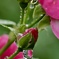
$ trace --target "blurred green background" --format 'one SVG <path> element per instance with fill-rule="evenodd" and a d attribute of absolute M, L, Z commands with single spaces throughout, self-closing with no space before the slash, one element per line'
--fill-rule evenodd
<path fill-rule="evenodd" d="M 0 0 L 0 19 L 4 19 L 13 21 L 17 23 L 19 21 L 20 17 L 20 10 L 19 5 L 17 1 L 18 0 Z M 9 30 L 1 26 L 0 27 L 0 36 L 2 34 L 9 33 Z"/>

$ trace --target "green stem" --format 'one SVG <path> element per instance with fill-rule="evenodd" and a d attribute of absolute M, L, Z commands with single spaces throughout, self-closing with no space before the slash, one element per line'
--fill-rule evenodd
<path fill-rule="evenodd" d="M 21 18 L 20 24 L 23 24 L 24 14 L 24 9 L 22 9 L 22 20 Z"/>
<path fill-rule="evenodd" d="M 7 44 L 0 50 L 0 55 L 2 55 L 6 50 L 14 41 L 15 40 L 11 41 L 9 40 Z"/>
<path fill-rule="evenodd" d="M 40 20 L 46 15 L 44 14 L 38 19 L 37 19 L 30 24 L 27 28 L 29 28 L 33 26 L 37 23 L 40 21 L 38 20 Z"/>
<path fill-rule="evenodd" d="M 26 11 L 26 13 L 24 19 L 24 23 L 29 23 L 33 20 L 33 16 L 32 18 L 35 6 L 34 4 L 30 3 L 29 2 L 28 7 Z M 32 8 L 29 7 L 33 6 L 32 7 Z"/>
<path fill-rule="evenodd" d="M 12 54 L 8 59 L 12 59 L 21 51 L 23 50 L 20 48 Z"/>

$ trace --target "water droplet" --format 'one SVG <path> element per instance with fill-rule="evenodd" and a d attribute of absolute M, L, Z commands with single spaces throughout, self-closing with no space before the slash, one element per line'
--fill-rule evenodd
<path fill-rule="evenodd" d="M 22 18 L 22 16 L 19 17 Z"/>
<path fill-rule="evenodd" d="M 33 9 L 34 7 L 34 5 L 32 3 L 30 6 L 30 9 Z"/>
<path fill-rule="evenodd" d="M 26 27 L 28 27 L 28 24 L 26 24 Z"/>
<path fill-rule="evenodd" d="M 42 16 L 43 16 L 43 14 L 39 15 Z"/>

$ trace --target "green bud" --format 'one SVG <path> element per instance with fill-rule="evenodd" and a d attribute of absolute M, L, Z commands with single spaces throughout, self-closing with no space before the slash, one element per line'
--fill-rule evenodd
<path fill-rule="evenodd" d="M 25 9 L 27 7 L 28 3 L 20 2 L 20 5 L 22 9 Z"/>

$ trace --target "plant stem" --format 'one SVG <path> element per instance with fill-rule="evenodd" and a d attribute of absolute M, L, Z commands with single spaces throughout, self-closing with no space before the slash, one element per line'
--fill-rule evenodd
<path fill-rule="evenodd" d="M 8 59 L 12 59 L 21 51 L 23 50 L 20 48 L 12 54 Z"/>
<path fill-rule="evenodd" d="M 21 18 L 20 24 L 23 24 L 24 14 L 24 9 L 22 9 L 22 20 Z"/>
<path fill-rule="evenodd" d="M 27 28 L 29 28 L 33 26 L 37 23 L 40 21 L 38 20 L 40 20 L 46 15 L 44 14 L 38 19 L 37 19 L 30 24 Z"/>
<path fill-rule="evenodd" d="M 0 50 L 0 55 L 2 55 L 5 51 L 14 41 L 15 40 L 11 41 L 9 40 L 5 46 Z"/>

